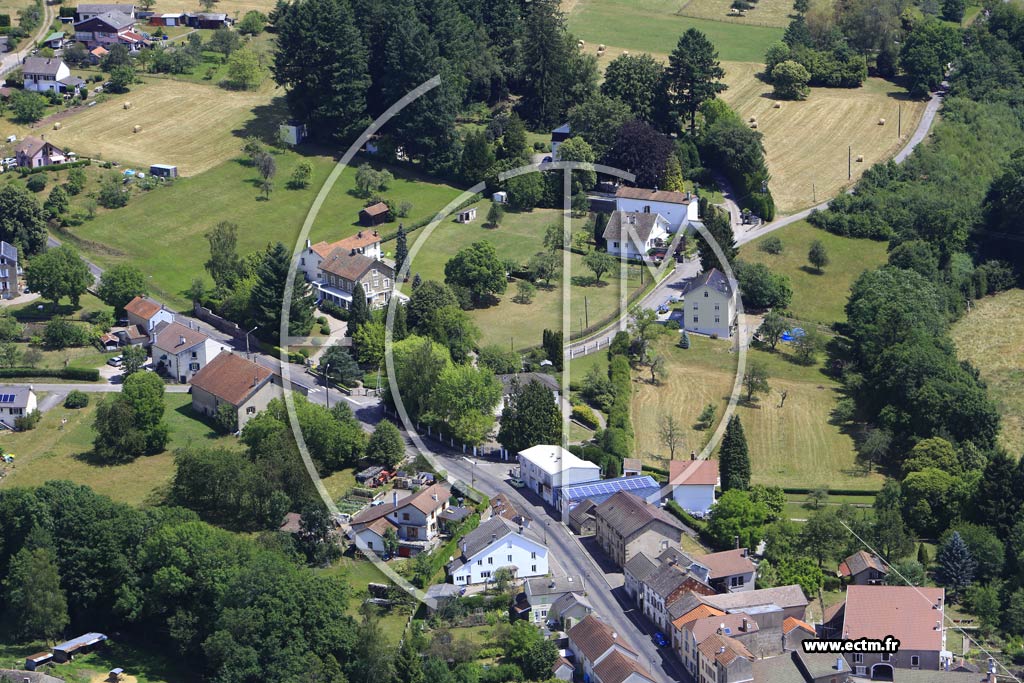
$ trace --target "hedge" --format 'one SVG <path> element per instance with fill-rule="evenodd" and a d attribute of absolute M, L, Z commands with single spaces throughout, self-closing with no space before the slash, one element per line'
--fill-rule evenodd
<path fill-rule="evenodd" d="M 842 489 L 833 489 L 825 487 L 782 487 L 782 491 L 787 494 L 793 494 L 806 495 L 818 490 L 823 489 L 830 495 L 842 495 L 867 496 L 876 497 L 880 491 L 876 490 Z"/>
<path fill-rule="evenodd" d="M 26 176 L 49 171 L 58 171 L 73 168 L 91 165 L 91 159 L 80 160 L 80 161 L 36 167 L 20 167 L 19 172 L 22 176 Z"/>
<path fill-rule="evenodd" d="M 683 510 L 675 500 L 669 500 L 665 506 L 665 510 L 674 516 L 690 528 L 696 530 L 702 543 L 707 546 L 712 548 L 716 547 L 715 539 L 711 537 L 708 528 L 707 522 L 696 518 Z"/>
<path fill-rule="evenodd" d="M 0 378 L 6 379 L 15 378 L 55 378 L 91 382 L 99 381 L 99 370 L 94 368 L 65 367 L 67 368 L 0 368 Z"/>
<path fill-rule="evenodd" d="M 597 429 L 600 425 L 594 413 L 588 406 L 582 405 L 577 405 L 572 408 L 572 418 L 587 427 L 593 429 Z"/>

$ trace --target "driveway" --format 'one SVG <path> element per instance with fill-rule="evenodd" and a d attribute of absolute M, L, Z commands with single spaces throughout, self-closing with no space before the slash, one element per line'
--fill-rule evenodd
<path fill-rule="evenodd" d="M 44 4 L 44 17 L 39 26 L 31 37 L 25 39 L 22 43 L 23 47 L 17 51 L 3 56 L 0 60 L 0 80 L 8 73 L 18 68 L 29 53 L 49 32 L 55 17 L 54 8 L 49 4 Z"/>

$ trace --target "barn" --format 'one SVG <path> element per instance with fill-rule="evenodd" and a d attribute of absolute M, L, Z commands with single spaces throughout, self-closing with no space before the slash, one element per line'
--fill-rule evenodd
<path fill-rule="evenodd" d="M 378 202 L 363 209 L 359 212 L 359 223 L 365 226 L 375 226 L 387 222 L 390 215 L 390 210 L 387 204 L 383 202 Z"/>

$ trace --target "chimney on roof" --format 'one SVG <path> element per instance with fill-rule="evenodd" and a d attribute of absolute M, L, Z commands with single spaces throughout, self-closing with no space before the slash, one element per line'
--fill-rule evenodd
<path fill-rule="evenodd" d="M 696 453 L 695 451 L 691 451 L 690 458 L 691 461 L 695 461 L 696 459 Z"/>
<path fill-rule="evenodd" d="M 393 506 L 397 508 L 398 500 L 398 496 L 397 491 L 393 491 Z"/>
<path fill-rule="evenodd" d="M 835 667 L 837 671 L 843 671 L 844 669 L 844 659 L 841 657 L 837 657 L 836 662 L 836 667 Z"/>
<path fill-rule="evenodd" d="M 497 535 L 496 533 L 492 533 L 491 538 L 492 542 L 496 541 Z"/>
<path fill-rule="evenodd" d="M 464 543 L 462 545 L 462 553 L 465 555 L 467 552 L 467 545 L 468 544 Z"/>
<path fill-rule="evenodd" d="M 306 247 L 308 250 L 311 246 L 311 241 L 312 240 L 308 239 L 306 241 Z"/>
<path fill-rule="evenodd" d="M 179 338 L 179 345 L 184 345 L 186 340 L 185 337 L 180 335 Z"/>
<path fill-rule="evenodd" d="M 376 230 L 376 228 L 373 232 L 373 236 L 379 236 L 379 231 Z M 401 224 L 400 227 L 402 227 Z"/>
<path fill-rule="evenodd" d="M 432 494 L 432 500 L 436 502 L 437 501 L 439 500 L 438 496 L 435 492 L 435 494 Z"/>
<path fill-rule="evenodd" d="M 941 630 L 941 621 L 936 621 L 935 624 L 935 630 Z"/>
<path fill-rule="evenodd" d="M 617 639 L 618 635 L 616 631 L 613 631 L 611 635 L 613 639 Z"/>
<path fill-rule="evenodd" d="M 744 633 L 748 630 L 749 624 L 748 620 L 745 616 L 742 620 L 741 629 Z"/>
<path fill-rule="evenodd" d="M 749 550 L 747 548 L 743 548 L 742 553 L 742 557 L 747 558 L 749 554 Z"/>
<path fill-rule="evenodd" d="M 357 236 L 358 238 L 362 238 L 363 234 L 361 230 L 357 232 Z"/>

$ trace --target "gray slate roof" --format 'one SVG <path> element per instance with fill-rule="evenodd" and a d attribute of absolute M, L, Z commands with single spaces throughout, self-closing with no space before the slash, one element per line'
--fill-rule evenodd
<path fill-rule="evenodd" d="M 134 19 L 128 14 L 118 11 L 108 11 L 78 23 L 80 24 L 89 21 L 97 20 L 106 24 L 115 29 L 121 29 L 130 27 L 134 25 Z"/>
<path fill-rule="evenodd" d="M 484 550 L 494 542 L 516 532 L 515 526 L 500 516 L 493 516 L 461 539 L 459 546 L 462 550 L 462 560 L 468 560 Z"/>
<path fill-rule="evenodd" d="M 26 408 L 28 404 L 30 394 L 32 393 L 32 389 L 28 386 L 16 385 L 0 385 L 0 395 L 4 400 L 0 401 L 0 407 L 7 408 Z"/>
<path fill-rule="evenodd" d="M 594 516 L 593 509 L 597 506 L 591 499 L 585 499 L 572 508 L 569 513 L 569 517 L 570 521 L 582 526 L 586 521 L 588 517 Z"/>
<path fill-rule="evenodd" d="M 702 599 L 709 605 L 726 611 L 736 609 L 743 609 L 763 605 L 775 605 L 784 609 L 789 607 L 806 606 L 809 602 L 798 584 L 785 586 L 709 596 Z"/>
<path fill-rule="evenodd" d="M 23 67 L 23 74 L 35 74 L 55 77 L 63 64 L 63 60 L 58 58 L 32 57 L 28 57 L 24 60 Z"/>
<path fill-rule="evenodd" d="M 641 551 L 629 559 L 625 565 L 624 570 L 629 572 L 635 578 L 641 582 L 646 582 L 659 568 L 659 564 Z"/>
<path fill-rule="evenodd" d="M 687 289 L 687 293 L 695 290 L 703 286 L 707 285 L 716 290 L 725 294 L 731 293 L 732 287 L 728 278 L 720 271 L 716 268 L 710 268 L 712 269 L 703 271 L 692 281 Z"/>
<path fill-rule="evenodd" d="M 606 240 L 624 241 L 624 226 L 634 221 L 630 226 L 635 231 L 640 242 L 645 242 L 650 236 L 661 214 L 652 213 L 617 211 L 612 212 L 602 237 Z"/>
<path fill-rule="evenodd" d="M 595 509 L 595 513 L 598 518 L 603 520 L 618 534 L 623 537 L 628 537 L 644 528 L 653 522 L 658 521 L 682 532 L 686 529 L 683 524 L 676 519 L 659 508 L 654 506 L 631 494 L 620 491 L 607 500 L 598 505 Z"/>
<path fill-rule="evenodd" d="M 16 247 L 4 241 L 0 241 L 0 256 L 17 263 L 18 256 Z"/>
<path fill-rule="evenodd" d="M 79 4 L 76 8 L 77 13 L 98 14 L 113 12 L 131 15 L 135 8 L 133 4 Z"/>
<path fill-rule="evenodd" d="M 568 592 L 585 590 L 585 583 L 581 577 L 577 576 L 565 576 L 563 577 L 538 577 L 527 579 L 524 583 L 524 592 L 526 592 L 531 596 L 539 596 L 557 594 L 563 594 Z"/>
<path fill-rule="evenodd" d="M 678 568 L 670 565 L 661 565 L 650 577 L 646 582 L 648 588 L 662 599 L 666 599 L 686 581 L 687 574 Z"/>
<path fill-rule="evenodd" d="M 576 592 L 571 592 L 563 595 L 554 602 L 550 610 L 558 614 L 563 614 L 577 604 L 582 606 L 592 612 L 593 608 L 590 602 L 582 593 Z"/>

